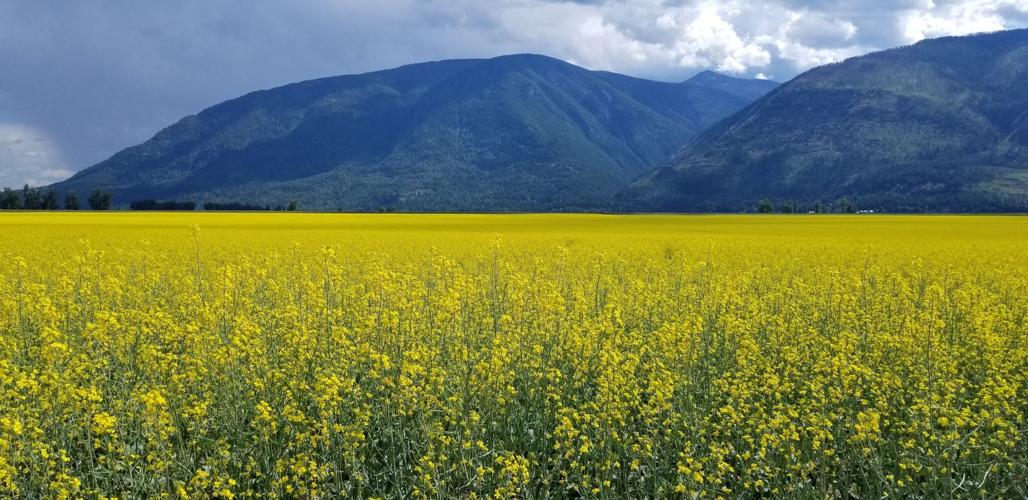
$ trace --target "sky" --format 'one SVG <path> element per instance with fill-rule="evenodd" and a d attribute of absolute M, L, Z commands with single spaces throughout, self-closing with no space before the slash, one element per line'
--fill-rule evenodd
<path fill-rule="evenodd" d="M 142 142 L 182 117 L 247 92 L 318 77 L 372 71 L 420 61 L 532 52 L 553 56 L 579 65 L 665 81 L 680 81 L 707 68 L 735 76 L 785 81 L 811 67 L 880 49 L 909 44 L 926 38 L 1028 27 L 1028 0 L 371 0 L 0 0 L 0 186 L 42 185 L 65 178 L 129 146 Z"/>

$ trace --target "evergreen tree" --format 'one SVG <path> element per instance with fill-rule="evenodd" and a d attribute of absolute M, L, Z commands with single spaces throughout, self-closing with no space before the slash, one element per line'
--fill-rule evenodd
<path fill-rule="evenodd" d="M 842 197 L 844 198 L 839 199 L 836 205 L 839 212 L 844 213 L 855 213 L 857 210 L 856 205 L 851 202 L 847 197 Z"/>
<path fill-rule="evenodd" d="M 22 208 L 22 204 L 21 199 L 17 192 L 9 188 L 5 188 L 0 196 L 0 209 L 9 210 L 16 210 Z"/>
<path fill-rule="evenodd" d="M 771 201 L 765 198 L 760 201 L 757 207 L 758 213 L 769 213 L 773 212 L 773 206 Z"/>
<path fill-rule="evenodd" d="M 76 192 L 71 192 L 66 194 L 64 200 L 64 210 L 79 210 L 80 208 L 79 201 Z"/>
<path fill-rule="evenodd" d="M 59 207 L 59 198 L 58 194 L 53 188 L 47 189 L 45 193 L 42 198 L 41 209 L 46 210 L 57 210 Z"/>
<path fill-rule="evenodd" d="M 25 184 L 22 191 L 23 208 L 27 210 L 41 210 L 43 203 L 43 197 L 39 189 L 32 187 L 27 184 Z"/>
<path fill-rule="evenodd" d="M 111 193 L 104 191 L 100 189 L 96 189 L 90 196 L 88 200 L 91 210 L 99 211 L 104 210 L 110 210 L 112 203 L 112 197 Z"/>

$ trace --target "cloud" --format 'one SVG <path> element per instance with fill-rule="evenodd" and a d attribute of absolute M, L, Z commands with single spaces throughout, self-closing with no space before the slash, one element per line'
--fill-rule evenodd
<path fill-rule="evenodd" d="M 950 1 L 928 2 L 921 8 L 913 8 L 901 14 L 900 21 L 903 27 L 903 35 L 906 41 L 911 43 L 927 38 L 949 35 L 959 35 L 1002 30 L 1009 26 L 1008 19 L 1017 22 L 1024 22 L 1024 16 L 1028 11 L 1028 1 L 1020 0 L 973 0 L 961 2 Z"/>
<path fill-rule="evenodd" d="M 707 4 L 691 19 L 673 48 L 680 54 L 679 61 L 681 66 L 689 68 L 713 67 L 719 71 L 735 74 L 743 74 L 750 70 L 766 68 L 771 62 L 771 55 L 766 48 L 759 44 L 741 37 L 736 31 L 734 25 L 724 18 L 718 8 L 711 4 Z"/>
<path fill-rule="evenodd" d="M 846 47 L 852 45 L 854 39 L 858 32 L 856 25 L 850 21 L 845 21 L 838 18 L 814 13 L 805 14 L 796 12 L 786 29 L 786 38 L 807 47 L 833 48 Z"/>
<path fill-rule="evenodd" d="M 74 173 L 65 166 L 53 142 L 43 133 L 31 127 L 18 124 L 0 123 L 0 187 L 19 187 L 27 184 L 35 186 L 44 185 L 66 178 Z"/>
<path fill-rule="evenodd" d="M 53 169 L 25 155 L 6 152 L 0 176 L 45 179 L 93 164 L 127 146 L 139 143 L 183 116 L 250 91 L 323 76 L 369 71 L 420 61 L 528 52 L 543 53 L 588 67 L 671 81 L 681 81 L 704 68 L 744 76 L 785 80 L 808 68 L 878 49 L 911 43 L 926 37 L 1020 27 L 1028 25 L 1028 0 L 491 0 L 288 0 L 179 0 L 175 2 L 139 2 L 135 0 L 56 2 L 9 0 L 0 3 L 0 120 L 47 143 L 53 157 L 66 159 Z"/>

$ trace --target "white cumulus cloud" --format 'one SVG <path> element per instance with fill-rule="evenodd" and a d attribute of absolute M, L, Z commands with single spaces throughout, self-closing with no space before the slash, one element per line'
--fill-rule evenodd
<path fill-rule="evenodd" d="M 906 41 L 911 43 L 927 38 L 950 35 L 960 35 L 1002 30 L 1008 27 L 1007 15 L 1019 13 L 1028 13 L 1028 0 L 971 0 L 958 2 L 951 1 L 929 2 L 917 8 L 913 8 L 901 13 L 899 19 L 903 29 L 903 35 Z"/>
<path fill-rule="evenodd" d="M 25 184 L 36 186 L 48 184 L 65 179 L 73 174 L 66 166 L 52 141 L 46 135 L 35 128 L 20 124 L 0 123 L 0 187 L 19 187 Z"/>

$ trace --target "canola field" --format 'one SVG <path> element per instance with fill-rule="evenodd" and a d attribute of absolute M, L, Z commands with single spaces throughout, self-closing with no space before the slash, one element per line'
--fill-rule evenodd
<path fill-rule="evenodd" d="M 685 498 L 1024 497 L 1028 492 L 1028 217 L 844 216 L 371 215 L 309 214 L 10 213 L 0 217 L 0 497 L 316 498 L 345 496 L 399 498 L 681 497 Z"/>

